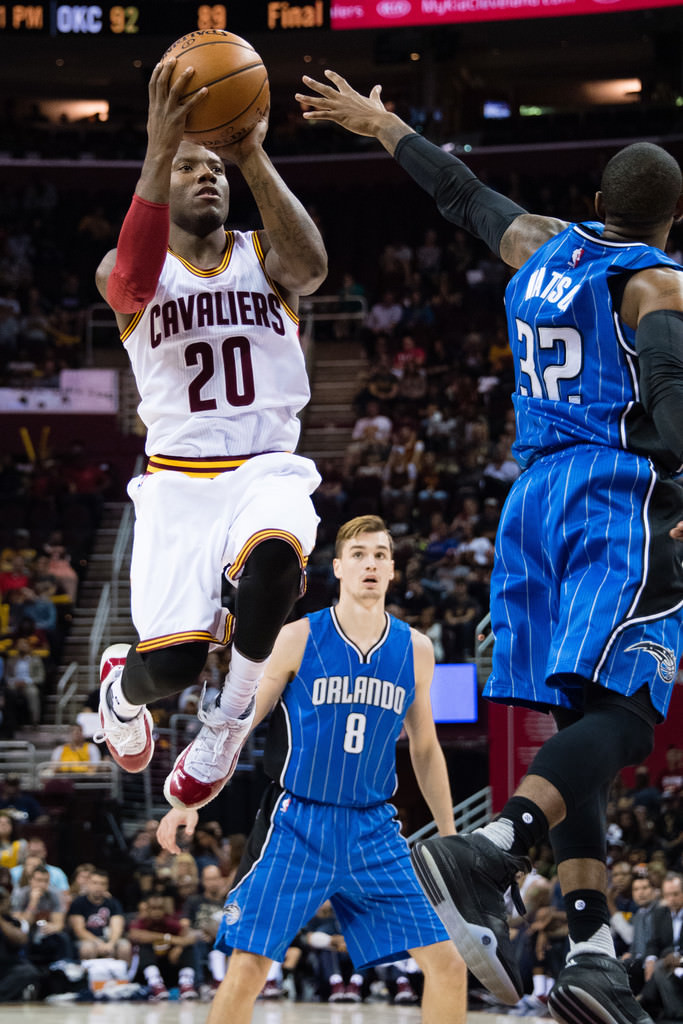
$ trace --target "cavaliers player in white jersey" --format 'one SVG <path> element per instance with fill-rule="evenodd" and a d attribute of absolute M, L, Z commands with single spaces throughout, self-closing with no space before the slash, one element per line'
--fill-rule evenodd
<path fill-rule="evenodd" d="M 141 397 L 139 412 L 147 428 L 147 471 L 128 484 L 136 515 L 131 574 L 133 618 L 140 642 L 107 648 L 101 660 L 100 716 L 103 736 L 114 759 L 128 771 L 143 771 L 153 754 L 152 723 L 146 704 L 184 689 L 197 679 L 212 645 L 233 644 L 230 671 L 216 704 L 199 708 L 202 729 L 176 762 L 163 790 L 172 806 L 198 808 L 212 799 L 230 777 L 253 718 L 254 695 L 273 644 L 302 587 L 305 562 L 315 542 L 317 518 L 310 496 L 320 481 L 313 462 L 293 454 L 300 433 L 297 413 L 309 399 L 309 388 L 298 336 L 297 296 L 314 292 L 327 275 L 326 253 L 320 234 L 303 207 L 279 177 L 263 148 L 267 116 L 242 140 L 216 152 L 182 139 L 188 113 L 206 94 L 205 88 L 183 103 L 190 67 L 171 85 L 172 60 L 156 66 L 149 83 L 148 145 L 141 173 L 115 249 L 106 255 L 97 271 L 97 286 L 114 311 Z M 247 233 L 225 230 L 230 195 L 223 159 L 238 166 L 255 199 L 264 229 Z M 237 588 L 234 620 L 221 605 L 222 572 Z"/>

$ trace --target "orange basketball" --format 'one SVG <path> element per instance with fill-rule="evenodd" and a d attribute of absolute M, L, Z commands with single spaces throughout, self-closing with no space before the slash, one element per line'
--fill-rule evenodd
<path fill-rule="evenodd" d="M 191 96 L 204 86 L 208 87 L 208 93 L 197 105 L 188 118 L 185 134 L 187 140 L 212 148 L 235 142 L 247 135 L 268 109 L 270 96 L 267 71 L 259 55 L 246 40 L 230 32 L 221 30 L 197 30 L 178 39 L 163 55 L 162 61 L 174 56 L 176 60 L 172 81 L 190 65 L 196 70 L 189 81 L 186 96 Z"/>

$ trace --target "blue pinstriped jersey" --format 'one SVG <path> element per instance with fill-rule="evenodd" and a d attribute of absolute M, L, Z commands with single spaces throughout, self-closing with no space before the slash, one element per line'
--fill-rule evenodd
<path fill-rule="evenodd" d="M 308 615 L 310 631 L 298 674 L 287 684 L 273 715 L 265 762 L 266 772 L 293 795 L 319 802 L 349 806 L 369 806 L 388 800 L 396 788 L 395 747 L 407 709 L 414 699 L 415 687 L 412 638 L 409 626 L 386 613 L 386 627 L 374 647 L 364 655 L 343 633 L 333 607 Z"/>
<path fill-rule="evenodd" d="M 660 250 L 643 244 L 602 241 L 603 224 L 573 224 L 541 246 L 517 272 L 507 286 L 505 300 L 510 340 L 514 358 L 516 387 L 513 397 L 517 431 L 514 454 L 524 468 L 541 455 L 576 444 L 594 444 L 629 450 L 652 458 L 673 472 L 678 468 L 678 459 L 667 450 L 640 401 L 639 374 L 634 332 L 621 321 L 610 290 L 620 276 L 654 266 L 669 266 L 681 271 L 682 267 Z"/>

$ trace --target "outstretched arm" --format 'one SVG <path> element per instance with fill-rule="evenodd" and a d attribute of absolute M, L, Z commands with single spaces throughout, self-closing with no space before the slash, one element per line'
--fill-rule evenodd
<path fill-rule="evenodd" d="M 357 92 L 338 73 L 328 70 L 324 74 L 333 85 L 324 84 L 304 75 L 303 82 L 319 95 L 313 96 L 297 93 L 295 98 L 308 107 L 303 116 L 309 120 L 331 120 L 355 134 L 376 138 L 407 172 L 435 199 L 438 209 L 445 218 L 485 241 L 489 248 L 513 267 L 519 267 L 537 247 L 565 227 L 565 223 L 551 218 L 529 216 L 524 209 L 508 198 L 484 185 L 460 160 L 419 136 L 396 115 L 385 109 L 380 98 L 381 86 L 375 86 L 367 98 Z"/>

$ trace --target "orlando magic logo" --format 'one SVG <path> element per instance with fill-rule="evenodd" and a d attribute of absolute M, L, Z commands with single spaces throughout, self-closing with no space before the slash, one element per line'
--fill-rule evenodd
<path fill-rule="evenodd" d="M 651 641 L 641 641 L 626 648 L 626 652 L 637 650 L 643 650 L 652 656 L 658 662 L 658 674 L 664 682 L 669 683 L 674 680 L 676 673 L 676 663 L 674 651 L 659 644 Z"/>

